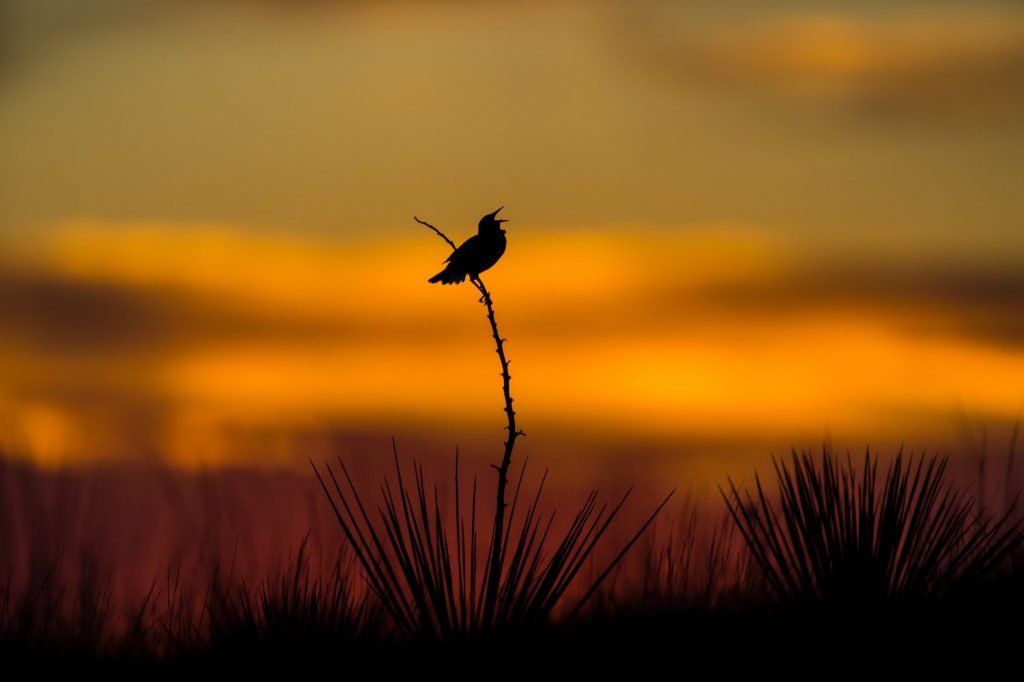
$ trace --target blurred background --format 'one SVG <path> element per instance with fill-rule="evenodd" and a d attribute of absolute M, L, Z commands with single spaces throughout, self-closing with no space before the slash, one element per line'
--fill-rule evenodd
<path fill-rule="evenodd" d="M 1009 434 L 1024 399 L 1024 7 L 1015 2 L 709 2 L 647 1 L 443 2 L 232 0 L 5 0 L 0 6 L 0 436 L 7 456 L 55 469 L 120 462 L 163 463 L 189 470 L 231 467 L 298 467 L 338 452 L 388 459 L 392 434 L 406 455 L 494 459 L 503 437 L 498 367 L 474 288 L 428 286 L 448 248 L 412 218 L 427 219 L 461 242 L 484 214 L 504 204 L 510 248 L 487 276 L 509 353 L 525 452 L 572 475 L 642 476 L 669 468 L 690 480 L 716 482 L 743 461 L 818 443 L 955 450 L 981 433 Z"/>

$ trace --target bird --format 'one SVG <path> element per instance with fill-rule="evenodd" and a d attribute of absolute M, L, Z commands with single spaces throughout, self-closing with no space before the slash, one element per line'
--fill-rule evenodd
<path fill-rule="evenodd" d="M 463 282 L 467 276 L 472 280 L 476 279 L 480 273 L 492 267 L 501 257 L 506 250 L 507 240 L 500 223 L 508 221 L 495 217 L 504 207 L 502 207 L 482 217 L 478 225 L 478 233 L 464 241 L 446 260 L 447 266 L 440 272 L 428 280 L 430 283 L 455 284 Z"/>

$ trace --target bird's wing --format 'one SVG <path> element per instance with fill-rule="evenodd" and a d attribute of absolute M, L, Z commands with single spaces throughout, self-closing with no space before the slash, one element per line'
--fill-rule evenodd
<path fill-rule="evenodd" d="M 475 248 L 476 244 L 477 234 L 469 238 L 453 251 L 444 262 L 447 263 L 451 262 L 456 264 L 467 256 L 467 254 Z"/>

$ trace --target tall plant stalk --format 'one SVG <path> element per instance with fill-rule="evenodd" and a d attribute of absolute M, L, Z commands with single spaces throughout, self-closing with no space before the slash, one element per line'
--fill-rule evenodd
<path fill-rule="evenodd" d="M 492 465 L 497 471 L 494 530 L 490 545 L 488 582 L 486 588 L 484 607 L 485 619 L 489 621 L 493 616 L 495 605 L 497 601 L 501 571 L 504 561 L 502 540 L 506 523 L 508 475 L 516 439 L 526 434 L 517 428 L 510 387 L 509 363 L 504 350 L 504 339 L 500 334 L 496 320 L 492 297 L 481 279 L 478 275 L 469 279 L 481 294 L 480 302 L 484 304 L 493 339 L 501 367 L 502 389 L 507 420 L 507 437 L 504 444 L 504 452 L 499 465 Z M 454 252 L 457 248 L 455 243 L 437 227 L 414 216 L 414 220 L 432 230 L 448 244 Z"/>

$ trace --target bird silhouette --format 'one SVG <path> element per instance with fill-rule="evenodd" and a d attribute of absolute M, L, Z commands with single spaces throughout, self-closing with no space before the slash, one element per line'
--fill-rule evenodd
<path fill-rule="evenodd" d="M 503 206 L 491 213 L 486 215 L 479 221 L 478 233 L 465 241 L 446 259 L 447 266 L 440 272 L 429 279 L 429 283 L 456 284 L 463 282 L 467 276 L 474 279 L 482 272 L 493 266 L 505 252 L 506 246 L 505 230 L 501 228 L 501 223 L 508 220 L 495 218 Z"/>

